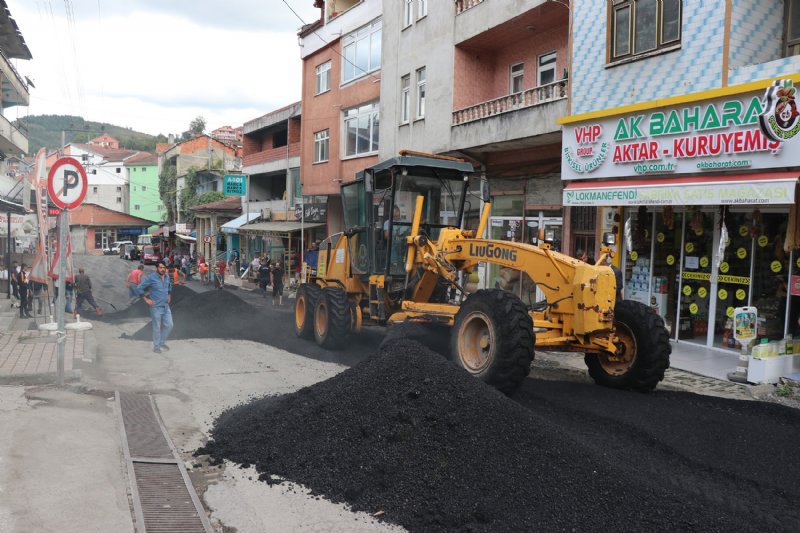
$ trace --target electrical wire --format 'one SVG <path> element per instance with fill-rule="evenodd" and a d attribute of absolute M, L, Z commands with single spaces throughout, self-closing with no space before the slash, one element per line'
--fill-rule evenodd
<path fill-rule="evenodd" d="M 365 75 L 371 77 L 374 81 L 379 82 L 381 79 L 373 74 L 368 72 L 363 71 L 363 69 L 348 59 L 338 50 L 332 48 L 333 52 L 340 56 L 343 60 Z M 290 5 L 287 0 L 282 0 L 287 7 L 300 21 L 305 27 L 307 24 L 303 19 Z M 330 44 L 330 42 L 324 38 L 315 30 L 311 32 L 325 44 Z"/>

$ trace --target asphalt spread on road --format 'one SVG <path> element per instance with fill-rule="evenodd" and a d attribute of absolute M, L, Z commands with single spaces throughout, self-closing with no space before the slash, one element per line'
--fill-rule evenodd
<path fill-rule="evenodd" d="M 512 398 L 503 395 L 413 340 L 393 338 L 367 359 L 332 378 L 288 395 L 261 398 L 228 410 L 217 418 L 209 443 L 196 453 L 244 465 L 255 465 L 266 483 L 298 482 L 330 500 L 349 504 L 353 509 L 373 513 L 413 531 L 529 531 L 536 530 L 693 531 L 795 530 L 800 519 L 797 448 L 800 437 L 800 412 L 773 404 L 722 399 L 679 392 L 634 393 L 578 383 L 529 379 Z"/>

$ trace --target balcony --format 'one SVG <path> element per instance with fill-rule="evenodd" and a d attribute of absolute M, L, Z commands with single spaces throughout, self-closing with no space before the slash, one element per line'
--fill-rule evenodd
<path fill-rule="evenodd" d="M 0 114 L 0 152 L 7 155 L 18 155 L 28 153 L 29 142 L 27 136 L 16 127 L 5 117 Z"/>
<path fill-rule="evenodd" d="M 558 100 L 567 98 L 567 80 L 561 80 L 556 82 L 509 95 L 482 102 L 453 112 L 453 120 L 452 125 L 456 126 L 502 114 L 517 111 L 525 108 L 537 106 Z"/>
<path fill-rule="evenodd" d="M 471 8 L 485 1 L 483 0 L 455 0 L 456 16 Z"/>

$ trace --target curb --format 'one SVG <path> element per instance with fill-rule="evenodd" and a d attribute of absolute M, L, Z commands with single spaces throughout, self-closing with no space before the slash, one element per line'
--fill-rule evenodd
<path fill-rule="evenodd" d="M 57 381 L 57 372 L 49 372 L 47 373 L 25 374 L 21 374 L 4 376 L 0 376 L 0 385 L 16 385 L 21 386 L 42 385 L 55 384 Z M 77 368 L 72 370 L 65 370 L 64 377 L 65 382 L 81 381 L 82 375 L 82 371 Z"/>

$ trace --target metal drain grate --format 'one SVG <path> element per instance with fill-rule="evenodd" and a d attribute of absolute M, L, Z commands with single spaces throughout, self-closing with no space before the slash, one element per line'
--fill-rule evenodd
<path fill-rule="evenodd" d="M 137 533 L 212 533 L 211 525 L 189 479 L 184 467 L 158 415 L 155 403 L 149 395 L 116 392 L 117 406 L 121 420 L 121 437 L 131 485 Z"/>

